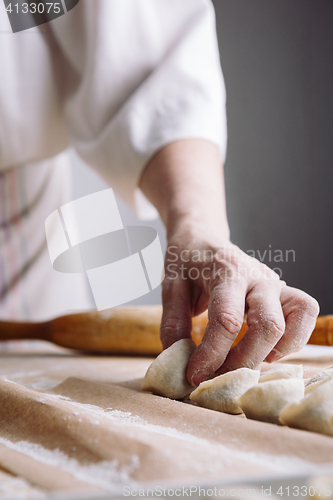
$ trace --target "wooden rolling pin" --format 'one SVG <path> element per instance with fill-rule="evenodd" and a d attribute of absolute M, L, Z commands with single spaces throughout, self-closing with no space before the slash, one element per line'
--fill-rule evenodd
<path fill-rule="evenodd" d="M 159 336 L 159 329 L 162 312 L 162 306 L 137 306 L 116 308 L 100 312 L 94 311 L 63 316 L 43 323 L 11 322 L 0 321 L 0 340 L 27 339 L 35 339 L 46 340 L 63 347 L 93 352 L 117 354 L 129 354 L 156 355 L 163 351 Z M 333 315 L 319 317 L 314 331 L 308 343 L 320 345 L 333 345 Z M 206 312 L 193 319 L 192 336 L 197 345 L 201 342 L 208 320 Z M 235 346 L 248 330 L 245 322 L 234 344 Z"/>

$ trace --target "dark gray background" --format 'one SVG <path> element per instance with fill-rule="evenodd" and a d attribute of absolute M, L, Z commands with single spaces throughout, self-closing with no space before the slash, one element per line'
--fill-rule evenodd
<path fill-rule="evenodd" d="M 253 249 L 262 252 L 269 249 L 295 249 L 295 262 L 282 263 L 266 262 L 272 267 L 280 267 L 288 284 L 303 289 L 318 299 L 322 314 L 333 313 L 333 140 L 333 2 L 329 0 L 214 0 L 222 65 L 227 90 L 228 130 L 229 135 L 226 171 L 227 204 L 232 240 L 244 250 Z"/>
<path fill-rule="evenodd" d="M 295 250 L 295 261 L 283 262 L 265 261 L 269 266 L 282 268 L 282 277 L 288 284 L 305 290 L 319 300 L 322 314 L 333 313 L 333 195 L 333 139 L 333 4 L 332 0 L 214 0 L 222 64 L 227 90 L 228 129 L 229 137 L 226 167 L 227 204 L 232 240 L 244 250 L 260 251 L 261 255 L 270 250 Z M 96 175 L 74 158 L 74 198 L 108 187 Z M 128 225 L 140 223 L 124 203 L 118 200 L 123 222 Z M 135 303 L 160 303 L 160 287 L 134 302 Z M 157 228 L 165 249 L 165 232 L 160 221 L 140 222 Z"/>

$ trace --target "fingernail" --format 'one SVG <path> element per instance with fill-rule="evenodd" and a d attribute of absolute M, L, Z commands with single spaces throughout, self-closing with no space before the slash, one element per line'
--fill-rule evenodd
<path fill-rule="evenodd" d="M 270 353 L 265 360 L 266 362 L 271 363 L 279 360 L 284 357 L 283 356 L 280 352 L 274 349 Z"/>
<path fill-rule="evenodd" d="M 202 382 L 207 380 L 210 376 L 210 373 L 206 371 L 198 371 L 193 375 L 191 383 L 193 384 L 191 385 L 197 386 Z"/>

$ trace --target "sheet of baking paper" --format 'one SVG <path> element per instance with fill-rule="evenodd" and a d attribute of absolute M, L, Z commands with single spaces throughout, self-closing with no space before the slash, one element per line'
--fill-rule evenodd
<path fill-rule="evenodd" d="M 330 437 L 249 420 L 242 416 L 227 415 L 188 404 L 140 392 L 140 381 L 152 359 L 144 358 L 72 356 L 68 351 L 56 350 L 52 353 L 8 353 L 1 357 L 1 374 L 5 377 L 0 382 L 0 466 L 39 491 L 86 494 L 102 492 L 120 493 L 125 485 L 172 482 L 188 484 L 204 481 L 250 481 L 258 477 L 267 478 L 329 471 L 333 469 L 333 441 Z M 299 355 L 285 362 L 303 362 L 306 378 L 333 363 L 333 357 L 329 349 L 324 356 Z M 264 365 L 264 370 L 273 365 Z"/>

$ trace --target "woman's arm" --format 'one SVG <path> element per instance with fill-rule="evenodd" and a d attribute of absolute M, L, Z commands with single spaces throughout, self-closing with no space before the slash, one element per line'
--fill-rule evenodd
<path fill-rule="evenodd" d="M 209 322 L 203 341 L 190 360 L 187 375 L 190 382 L 197 385 L 217 371 L 221 373 L 245 366 L 251 368 L 258 366 L 263 360 L 274 361 L 290 353 L 298 350 L 305 345 L 314 327 L 320 307 L 314 299 L 302 291 L 288 287 L 271 269 L 246 254 L 230 242 L 224 191 L 223 171 L 217 146 L 210 142 L 198 139 L 187 139 L 173 142 L 162 149 L 150 160 L 142 174 L 140 187 L 159 212 L 167 230 L 168 246 L 165 263 L 166 273 L 162 288 L 163 314 L 161 328 L 161 339 L 165 349 L 178 339 L 191 336 L 191 318 L 208 308 Z M 235 348 L 230 348 L 242 325 L 245 311 L 249 328 L 247 334 Z"/>

